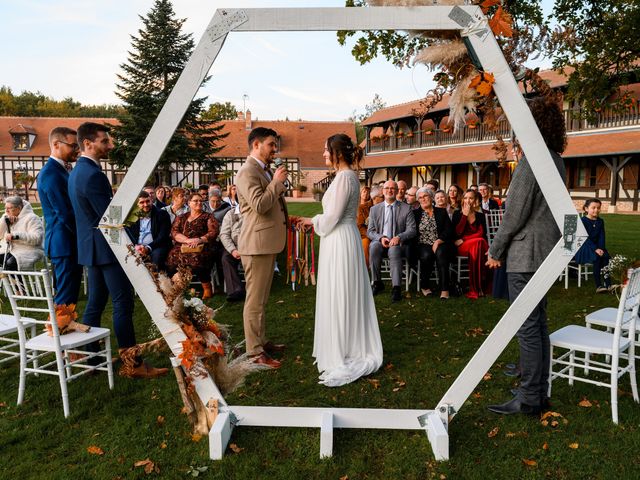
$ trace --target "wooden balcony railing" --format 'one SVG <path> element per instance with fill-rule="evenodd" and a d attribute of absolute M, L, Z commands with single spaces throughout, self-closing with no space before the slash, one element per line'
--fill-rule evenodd
<path fill-rule="evenodd" d="M 437 129 L 429 131 L 416 130 L 391 137 L 386 136 L 369 138 L 367 141 L 368 153 L 374 153 L 448 145 L 470 143 L 495 140 L 498 133 L 504 138 L 511 136 L 511 127 L 507 119 L 498 123 L 497 129 L 491 130 L 482 124 L 472 125 L 467 125 L 454 134 L 452 129 Z M 569 132 L 622 127 L 627 126 L 640 125 L 640 108 L 637 104 L 621 113 L 611 110 L 605 110 L 599 113 L 591 120 L 580 118 L 582 112 L 578 110 L 564 110 L 566 131 Z"/>

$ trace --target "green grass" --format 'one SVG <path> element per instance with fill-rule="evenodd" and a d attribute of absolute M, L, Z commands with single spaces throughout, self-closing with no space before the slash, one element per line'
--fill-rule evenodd
<path fill-rule="evenodd" d="M 488 404 L 506 401 L 515 381 L 503 375 L 504 364 L 517 360 L 517 343 L 514 339 L 490 371 L 491 378 L 481 382 L 450 425 L 450 462 L 435 463 L 426 434 L 419 432 L 359 430 L 335 430 L 333 459 L 319 460 L 319 433 L 317 429 L 236 428 L 230 441 L 243 449 L 239 454 L 228 450 L 222 462 L 209 461 L 207 438 L 194 443 L 173 376 L 151 381 L 134 381 L 116 377 L 115 391 L 109 392 L 105 375 L 81 379 L 70 384 L 71 418 L 64 420 L 57 379 L 28 377 L 25 405 L 16 407 L 18 372 L 16 363 L 0 365 L 0 478 L 57 479 L 81 479 L 146 478 L 142 468 L 133 466 L 136 461 L 149 458 L 158 465 L 162 479 L 185 478 L 191 466 L 209 466 L 204 479 L 338 479 L 346 475 L 350 479 L 484 479 L 546 478 L 579 479 L 639 478 L 640 456 L 637 445 L 640 434 L 640 406 L 633 403 L 627 378 L 621 384 L 619 427 L 611 422 L 608 389 L 581 384 L 570 387 L 563 381 L 554 382 L 553 409 L 563 416 L 555 429 L 530 418 L 496 416 L 485 409 Z M 368 378 L 379 382 L 379 389 L 366 378 L 334 390 L 319 385 L 312 357 L 315 290 L 310 286 L 293 293 L 281 277 L 275 282 L 267 312 L 269 336 L 288 345 L 282 369 L 251 375 L 245 386 L 226 398 L 230 404 L 332 407 L 433 408 L 506 309 L 507 303 L 487 298 L 472 302 L 463 297 L 444 302 L 409 295 L 400 306 L 392 305 L 387 294 L 375 298 L 384 347 L 384 368 Z M 558 282 L 548 296 L 551 331 L 569 323 L 582 323 L 586 311 L 617 304 L 614 296 L 595 294 L 591 281 L 579 290 L 573 278 L 567 291 Z M 613 253 L 639 257 L 640 222 L 637 217 L 607 215 L 608 248 Z M 226 305 L 219 313 L 219 322 L 230 324 L 236 341 L 242 339 L 242 305 Z M 143 306 L 137 303 L 135 322 L 139 341 L 150 337 L 150 320 Z M 290 204 L 290 214 L 310 216 L 319 211 L 318 204 Z M 103 456 L 90 455 L 86 449 L 93 444 L 105 450 Z M 594 403 L 590 409 L 577 406 L 584 397 Z M 217 308 L 225 299 L 217 294 L 210 303 Z M 154 363 L 169 366 L 167 358 L 156 357 Z M 524 465 L 523 459 L 537 461 L 535 468 Z M 7 313 L 10 307 L 4 302 L 1 309 Z M 497 427 L 497 435 L 488 436 Z M 578 449 L 568 447 L 578 442 Z"/>

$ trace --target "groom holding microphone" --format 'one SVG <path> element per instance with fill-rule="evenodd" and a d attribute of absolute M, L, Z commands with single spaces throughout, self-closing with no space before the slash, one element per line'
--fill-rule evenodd
<path fill-rule="evenodd" d="M 284 351 L 285 346 L 267 341 L 265 311 L 272 282 L 276 257 L 285 247 L 288 215 L 284 195 L 286 188 L 287 171 L 285 166 L 279 166 L 273 173 L 270 168 L 277 150 L 277 134 L 274 130 L 258 126 L 250 132 L 248 139 L 250 153 L 245 163 L 237 173 L 236 183 L 243 224 L 238 241 L 238 250 L 240 254 L 245 274 L 246 286 L 246 297 L 243 314 L 247 354 L 255 358 L 254 362 L 274 368 L 280 368 L 281 362 L 271 357 L 272 353 Z"/>

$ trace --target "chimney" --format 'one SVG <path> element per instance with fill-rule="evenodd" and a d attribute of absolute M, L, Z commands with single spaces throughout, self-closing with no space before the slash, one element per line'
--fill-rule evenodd
<path fill-rule="evenodd" d="M 245 114 L 245 127 L 248 131 L 252 129 L 252 124 L 251 111 L 249 110 L 247 110 Z"/>
<path fill-rule="evenodd" d="M 244 113 L 242 111 L 238 111 L 237 116 L 237 120 L 242 121 L 246 120 L 245 119 Z"/>

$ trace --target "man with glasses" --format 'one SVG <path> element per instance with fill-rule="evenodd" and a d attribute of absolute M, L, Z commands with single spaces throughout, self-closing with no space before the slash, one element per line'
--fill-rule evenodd
<path fill-rule="evenodd" d="M 369 215 L 368 236 L 371 241 L 370 248 L 370 258 L 373 281 L 373 294 L 377 295 L 385 289 L 380 277 L 382 260 L 386 255 L 389 259 L 392 279 L 392 291 L 391 298 L 392 302 L 399 302 L 401 298 L 402 259 L 408 255 L 408 242 L 417 235 L 415 221 L 411 206 L 397 199 L 398 186 L 395 181 L 389 180 L 384 184 L 383 191 L 385 201 L 372 207 Z"/>
<path fill-rule="evenodd" d="M 56 294 L 54 300 L 57 305 L 77 304 L 82 276 L 82 268 L 78 263 L 76 243 L 77 242 L 75 218 L 68 192 L 69 167 L 76 161 L 79 151 L 76 131 L 67 127 L 56 127 L 49 133 L 50 157 L 37 178 L 38 192 L 42 207 L 45 224 L 45 253 L 51 260 L 56 286 Z"/>

